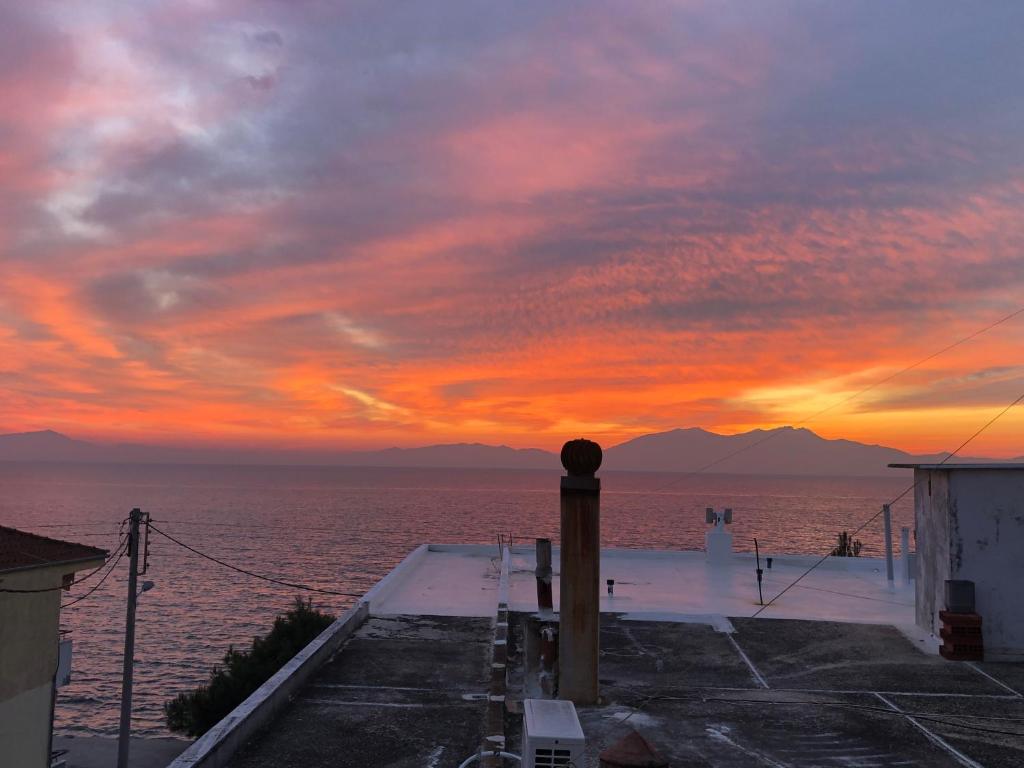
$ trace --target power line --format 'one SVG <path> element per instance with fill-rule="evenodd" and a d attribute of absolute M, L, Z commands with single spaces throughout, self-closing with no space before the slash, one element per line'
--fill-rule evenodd
<path fill-rule="evenodd" d="M 45 524 L 34 524 L 29 527 L 42 529 L 49 528 L 86 527 L 94 527 L 98 526 L 109 527 L 117 525 L 116 523 L 93 521 L 84 521 L 80 522 L 59 523 Z"/>
<path fill-rule="evenodd" d="M 936 466 L 944 464 L 955 456 L 969 444 L 1009 411 L 1024 400 L 1024 393 L 1023 393 L 995 415 L 963 442 L 952 452 L 936 464 Z M 812 565 L 774 597 L 758 609 L 751 617 L 755 618 L 774 603 L 779 598 L 787 592 L 831 556 L 831 550 Z M 881 509 L 859 526 L 850 536 L 854 537 L 883 514 L 886 506 L 891 506 L 901 499 L 916 487 L 916 481 L 911 484 Z"/>
<path fill-rule="evenodd" d="M 65 603 L 61 604 L 61 609 L 69 607 L 86 599 L 99 589 L 113 572 L 124 555 L 128 551 L 130 543 L 130 539 L 126 536 L 120 548 L 120 551 L 110 568 L 104 575 L 99 582 L 84 594 Z"/>
<path fill-rule="evenodd" d="M 262 580 L 279 585 L 300 590 L 332 595 L 359 598 L 364 595 L 324 589 L 302 584 L 289 582 L 262 575 L 228 563 L 220 559 L 202 552 L 196 549 L 165 532 L 150 523 L 150 528 L 158 534 L 189 551 L 201 557 L 216 563 L 231 570 Z"/>
<path fill-rule="evenodd" d="M 799 426 L 807 423 L 838 407 L 842 406 L 957 347 L 1018 316 L 1024 314 L 1024 306 L 997 320 L 903 368 L 864 388 L 831 404 L 824 408 L 790 425 Z M 730 453 L 693 470 L 681 474 L 664 485 L 655 489 L 652 494 L 672 486 L 684 478 L 701 473 L 738 455 L 773 439 L 782 433 L 778 430 L 773 430 L 765 436 Z"/>
<path fill-rule="evenodd" d="M 117 553 L 116 550 L 108 554 L 99 566 L 81 577 L 74 580 L 67 586 L 63 585 L 54 587 L 35 589 L 18 589 L 0 588 L 0 593 L 27 594 L 33 594 L 50 592 L 67 589 L 83 582 L 90 578 L 106 566 Z M 123 546 L 125 539 L 121 538 L 118 543 L 117 548 Z"/>
<path fill-rule="evenodd" d="M 287 530 L 292 532 L 296 527 L 292 525 L 279 525 L 246 521 L 242 522 L 223 522 L 188 519 L 174 519 L 166 518 L 158 521 L 164 523 L 189 527 L 213 527 L 243 529 Z M 349 537 L 352 533 L 381 534 L 431 534 L 437 531 L 425 529 L 412 529 L 404 527 L 400 530 L 393 528 L 385 529 L 360 527 L 357 531 L 344 533 Z M 341 533 L 337 526 L 324 527 L 304 526 L 301 530 L 311 532 Z"/>

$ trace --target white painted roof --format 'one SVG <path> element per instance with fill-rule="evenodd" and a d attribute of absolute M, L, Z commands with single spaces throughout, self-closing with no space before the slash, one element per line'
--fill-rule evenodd
<path fill-rule="evenodd" d="M 702 551 L 676 551 L 604 549 L 601 555 L 601 611 L 694 620 L 694 615 L 738 617 L 751 616 L 759 607 L 753 554 L 735 554 L 728 566 L 709 565 Z M 367 595 L 372 615 L 418 614 L 493 617 L 498 600 L 500 561 L 496 545 L 422 545 Z M 884 560 L 875 558 L 830 558 L 763 612 L 760 617 L 889 624 L 908 629 L 914 626 L 914 585 L 898 577 L 891 591 L 886 582 Z M 509 610 L 530 612 L 537 611 L 534 547 L 517 545 L 511 551 L 509 597 Z M 778 594 L 819 558 L 807 556 L 773 555 L 773 567 L 764 571 L 763 593 L 766 601 Z M 553 552 L 554 571 L 553 590 L 556 611 L 559 601 L 559 550 Z M 606 595 L 605 579 L 615 579 L 614 596 Z"/>

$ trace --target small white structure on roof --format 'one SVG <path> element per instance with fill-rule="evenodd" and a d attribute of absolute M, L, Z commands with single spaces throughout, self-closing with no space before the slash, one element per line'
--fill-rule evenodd
<path fill-rule="evenodd" d="M 733 554 L 732 545 L 733 536 L 725 529 L 725 525 L 732 523 L 732 508 L 727 508 L 721 513 L 717 513 L 709 506 L 706 510 L 706 522 L 714 526 L 705 533 L 705 549 L 707 560 L 710 564 L 719 565 L 727 565 L 731 563 Z"/>
<path fill-rule="evenodd" d="M 1024 660 L 1024 537 L 1024 464 L 984 464 L 889 464 L 890 468 L 914 468 L 917 565 L 916 584 L 916 623 L 921 628 L 937 635 L 940 624 L 938 612 L 945 609 L 945 581 L 962 580 L 975 582 L 976 612 L 982 616 L 986 660 Z"/>

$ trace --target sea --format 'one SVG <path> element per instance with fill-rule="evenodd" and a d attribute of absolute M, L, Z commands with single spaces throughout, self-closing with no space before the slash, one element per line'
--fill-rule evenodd
<path fill-rule="evenodd" d="M 132 507 L 150 514 L 155 527 L 204 554 L 259 575 L 333 591 L 362 594 L 422 542 L 498 545 L 499 538 L 527 544 L 539 536 L 559 540 L 559 472 L 529 470 L 0 463 L 0 524 L 113 550 Z M 602 472 L 601 533 L 603 547 L 697 549 L 703 545 L 705 507 L 734 509 L 734 548 L 753 551 L 755 537 L 762 553 L 826 554 L 841 530 L 853 531 L 911 485 L 911 476 L 894 471 L 893 477 L 845 478 Z M 151 532 L 147 573 L 139 579 L 154 582 L 138 601 L 133 727 L 136 736 L 166 736 L 163 702 L 204 682 L 228 649 L 246 647 L 298 598 L 311 598 L 314 605 L 337 615 L 356 598 L 305 592 L 239 573 Z M 71 683 L 59 689 L 55 712 L 55 731 L 67 735 L 113 735 L 117 733 L 129 558 L 123 557 L 100 588 L 60 613 L 74 648 Z M 881 516 L 858 534 L 865 555 L 880 556 L 884 551 Z M 894 531 L 912 522 L 912 492 L 893 504 Z M 96 576 L 65 594 L 65 603 L 96 585 Z"/>

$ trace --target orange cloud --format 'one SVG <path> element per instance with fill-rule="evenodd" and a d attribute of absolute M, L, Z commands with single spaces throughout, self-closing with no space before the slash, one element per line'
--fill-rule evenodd
<path fill-rule="evenodd" d="M 776 8 L 769 18 L 694 3 L 666 12 L 516 5 L 485 25 L 449 7 L 394 16 L 386 7 L 351 9 L 342 21 L 313 6 L 293 10 L 228 2 L 187 6 L 159 2 L 126 16 L 101 3 L 57 18 L 43 10 L 0 11 L 0 45 L 32 44 L 0 67 L 0 269 L 0 423 L 6 429 L 57 428 L 80 437 L 151 442 L 342 448 L 464 440 L 556 447 L 567 435 L 587 434 L 609 443 L 661 429 L 694 424 L 727 432 L 799 422 L 1016 308 L 1024 291 L 1024 144 L 1019 131 L 1021 49 L 999 32 L 1013 27 L 992 13 L 965 10 L 951 27 L 927 15 L 883 19 L 854 7 Z M 1024 389 L 1024 318 L 1019 318 L 812 421 L 818 432 L 921 451 L 949 449 Z M 1024 455 L 1024 408 L 970 447 L 974 454 Z M 935 85 L 952 60 L 959 75 Z M 981 57 L 969 41 L 989 40 Z"/>

